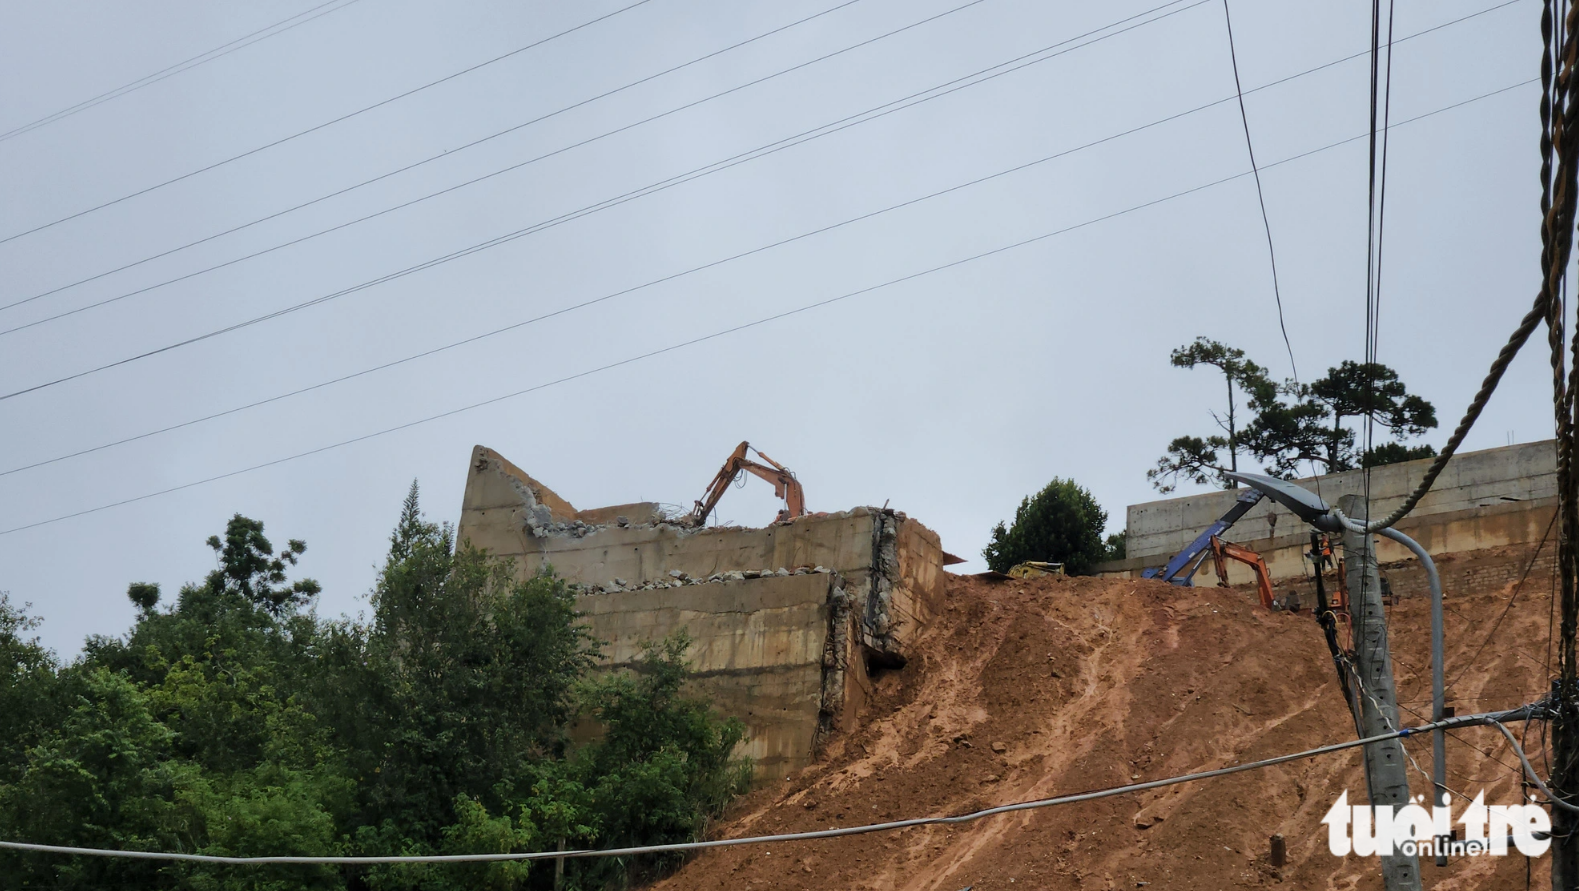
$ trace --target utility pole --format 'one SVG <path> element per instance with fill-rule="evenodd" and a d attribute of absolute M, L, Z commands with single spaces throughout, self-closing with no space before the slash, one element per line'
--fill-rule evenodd
<path fill-rule="evenodd" d="M 1551 725 L 1553 763 L 1549 783 L 1553 792 L 1567 800 L 1579 799 L 1579 774 L 1574 768 L 1579 764 L 1579 711 L 1575 705 L 1575 683 L 1572 677 L 1560 677 L 1553 681 L 1552 693 L 1557 714 Z M 1573 891 L 1579 887 L 1579 821 L 1575 814 L 1554 805 L 1551 809 L 1552 818 L 1552 886 L 1555 891 Z"/>
<path fill-rule="evenodd" d="M 1343 535 L 1352 627 L 1354 631 L 1354 663 L 1356 678 L 1350 678 L 1360 737 L 1380 735 L 1399 729 L 1396 693 L 1373 536 L 1345 529 Z M 1396 738 L 1363 746 L 1365 775 L 1371 805 L 1398 808 L 1411 803 L 1403 742 Z M 1422 887 L 1417 856 L 1396 854 L 1381 858 L 1386 891 L 1418 891 Z M 1363 524 L 1368 518 L 1364 500 L 1352 493 L 1339 500 L 1339 508 L 1349 517 Z"/>
<path fill-rule="evenodd" d="M 1314 493 L 1282 480 L 1255 474 L 1231 474 L 1235 478 L 1290 509 L 1298 518 L 1324 532 L 1342 531 L 1354 651 L 1351 661 L 1334 654 L 1340 664 L 1347 663 L 1344 684 L 1360 737 L 1382 736 L 1400 729 L 1396 694 L 1373 535 L 1353 531 L 1348 524 L 1363 525 L 1369 519 L 1364 500 L 1355 495 L 1346 495 L 1334 510 Z M 1369 804 L 1393 810 L 1411 803 L 1404 747 L 1397 737 L 1362 747 Z M 1432 652 L 1434 712 L 1441 713 L 1440 672 L 1442 641 L 1440 616 L 1441 594 L 1439 580 L 1427 552 L 1408 537 L 1389 529 L 1383 533 L 1413 550 L 1427 568 L 1431 582 L 1433 610 Z M 1417 856 L 1396 854 L 1381 858 L 1386 891 L 1420 891 L 1422 886 Z M 1442 778 L 1439 771 L 1436 784 L 1441 790 Z"/>

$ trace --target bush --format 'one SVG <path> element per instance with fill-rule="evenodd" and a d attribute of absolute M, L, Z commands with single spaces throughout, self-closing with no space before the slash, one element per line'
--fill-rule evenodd
<path fill-rule="evenodd" d="M 1022 500 L 1009 527 L 1000 522 L 992 530 L 991 539 L 982 553 L 990 569 L 1003 573 L 1016 564 L 1028 561 L 1044 561 L 1062 563 L 1069 574 L 1083 574 L 1107 556 L 1107 546 L 1101 535 L 1108 516 L 1089 492 L 1071 480 L 1056 478 L 1041 491 Z"/>

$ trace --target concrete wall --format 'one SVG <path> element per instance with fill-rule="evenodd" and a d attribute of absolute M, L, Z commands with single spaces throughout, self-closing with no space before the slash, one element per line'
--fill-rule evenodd
<path fill-rule="evenodd" d="M 1434 553 L 1449 553 L 1539 542 L 1556 506 L 1555 444 L 1544 441 L 1455 455 L 1416 509 L 1396 527 Z M 1230 490 L 1132 505 L 1127 510 L 1127 560 L 1098 565 L 1102 575 L 1138 576 L 1144 568 L 1162 565 L 1229 509 L 1239 492 Z M 1302 553 L 1308 546 L 1307 529 L 1285 509 L 1266 498 L 1224 536 L 1249 547 L 1265 557 L 1274 580 L 1302 577 L 1306 571 Z M 1431 462 L 1430 458 L 1372 469 L 1370 483 L 1373 516 L 1390 513 L 1418 483 Z M 1295 481 L 1333 505 L 1344 494 L 1364 491 L 1364 472 L 1351 471 Z M 1409 560 L 1407 551 L 1384 538 L 1377 548 L 1381 561 Z M 1230 582 L 1236 584 L 1254 580 L 1248 567 L 1230 564 Z M 1208 580 L 1213 577 L 1209 559 L 1202 570 Z"/>
<path fill-rule="evenodd" d="M 809 762 L 817 734 L 839 724 L 859 700 L 869 666 L 903 666 L 918 633 L 942 606 L 944 554 L 936 534 L 898 511 L 869 508 L 808 516 L 762 528 L 718 527 L 691 529 L 665 522 L 653 504 L 580 510 L 491 450 L 478 445 L 472 454 L 458 532 L 460 539 L 514 561 L 523 576 L 547 566 L 587 592 L 580 600 L 594 635 L 608 642 L 613 665 L 631 660 L 642 640 L 655 639 L 683 626 L 691 633 L 702 687 L 725 712 L 743 718 L 753 734 L 749 752 L 759 760 L 761 776 L 774 777 Z"/>
<path fill-rule="evenodd" d="M 835 633 L 852 620 L 841 580 L 835 573 L 812 573 L 684 584 L 669 588 L 578 595 L 577 605 L 597 636 L 607 642 L 604 657 L 610 668 L 630 667 L 642 656 L 641 642 L 659 640 L 682 628 L 695 640 L 690 653 L 696 673 L 693 692 L 712 700 L 720 711 L 740 718 L 747 726 L 748 740 L 741 753 L 754 759 L 758 778 L 778 778 L 808 763 L 820 734 L 840 723 L 838 709 L 851 707 L 859 701 L 860 685 L 845 694 L 842 684 L 850 659 L 851 635 Z"/>

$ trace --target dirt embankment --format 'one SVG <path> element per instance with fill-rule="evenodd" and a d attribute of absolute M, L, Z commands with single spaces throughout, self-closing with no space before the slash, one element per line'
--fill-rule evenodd
<path fill-rule="evenodd" d="M 820 829 L 925 815 L 940 815 L 1214 768 L 1354 738 L 1354 731 L 1328 654 L 1312 615 L 1264 612 L 1247 589 L 1179 588 L 1147 581 L 1050 578 L 1000 583 L 953 577 L 944 616 L 927 633 L 911 665 L 876 679 L 877 693 L 856 729 L 834 738 L 818 763 L 743 800 L 714 836 L 737 836 Z M 1344 789 L 1354 804 L 1366 802 L 1357 750 L 1224 778 L 1069 806 L 1000 816 L 951 827 L 929 827 L 840 839 L 723 849 L 705 853 L 657 887 L 668 889 L 911 889 L 917 891 L 1060 888 L 1216 889 L 1243 886 L 1331 889 L 1381 888 L 1374 861 L 1332 857 L 1320 819 Z M 1510 707 L 1537 695 L 1544 688 L 1549 580 L 1532 576 L 1493 642 L 1449 693 L 1460 713 Z M 1471 795 L 1485 788 L 1488 804 L 1517 802 L 1516 761 L 1494 730 L 1470 729 L 1449 742 L 1450 785 Z M 1407 597 L 1391 609 L 1400 701 L 1429 715 L 1428 603 Z M 1490 591 L 1449 591 L 1447 678 L 1454 681 L 1506 604 L 1512 583 Z M 1427 888 L 1523 888 L 1527 861 L 1513 856 L 1422 866 Z M 1268 838 L 1276 832 L 1287 840 L 1289 864 L 1277 871 L 1268 864 Z M 1419 765 L 1430 769 L 1429 739 L 1408 744 Z M 1428 778 L 1411 770 L 1412 791 L 1429 793 Z M 1545 883 L 1543 861 L 1534 862 L 1534 883 Z"/>

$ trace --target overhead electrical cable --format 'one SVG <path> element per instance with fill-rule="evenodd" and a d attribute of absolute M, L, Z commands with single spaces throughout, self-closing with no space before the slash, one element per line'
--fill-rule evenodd
<path fill-rule="evenodd" d="M 387 172 L 372 178 L 237 226 L 217 232 L 196 240 L 84 278 L 0 306 L 0 310 L 8 310 L 103 278 L 185 250 L 203 244 L 261 223 L 269 221 L 393 176 L 445 157 L 451 157 L 467 149 L 541 121 L 553 116 L 631 87 L 731 50 L 844 7 L 858 0 L 848 2 L 782 27 L 675 67 L 654 74 L 616 89 L 565 107 L 482 138 L 457 148 Z M 625 127 L 563 148 L 547 155 L 535 157 L 491 172 L 436 192 L 430 193 L 342 224 L 320 230 L 238 257 L 185 274 L 65 311 L 6 329 L 0 330 L 0 335 L 6 334 L 73 315 L 186 280 L 196 276 L 221 269 L 284 248 L 370 220 L 390 212 L 397 211 L 424 201 L 483 181 L 500 174 L 507 173 L 552 156 L 578 147 L 592 141 L 630 129 Z M 1523 0 L 1504 0 L 1503 3 L 1432 26 L 1399 39 L 1399 44 L 1510 6 Z M 1362 51 L 1245 91 L 1246 94 L 1252 94 L 1303 76 L 1364 56 Z M 666 116 L 728 93 L 706 97 L 698 102 L 666 112 Z M 1135 17 L 1144 16 L 1185 0 L 1176 1 L 1141 13 Z M 630 126 L 639 126 L 656 118 L 649 118 Z M 1126 18 L 1107 27 L 1115 27 L 1128 21 Z M 895 102 L 902 102 L 922 94 L 918 93 Z M 759 83 L 760 80 L 742 86 L 736 90 Z M 984 72 L 976 72 L 965 77 L 974 77 Z M 1002 64 L 1007 65 L 1019 60 L 1015 59 Z M 863 114 L 886 107 L 880 106 Z M 770 77 L 795 69 L 787 69 Z M 931 89 L 940 89 L 947 84 Z M 882 35 L 879 39 L 891 35 Z M 810 64 L 821 60 L 815 59 Z"/>
<path fill-rule="evenodd" d="M 690 60 L 552 111 L 457 147 L 452 148 L 312 199 L 117 267 L 59 286 L 24 299 L 0 306 L 0 310 L 10 309 L 186 250 L 275 219 L 442 159 L 452 159 L 462 152 L 573 110 L 590 104 L 802 25 L 853 5 L 862 0 L 846 0 L 836 5 Z"/>
<path fill-rule="evenodd" d="M 1553 328 L 1551 336 L 1559 477 L 1567 481 L 1571 460 L 1573 387 L 1563 384 L 1560 312 L 1565 308 L 1566 271 L 1571 253 L 1579 147 L 1573 138 L 1579 118 L 1579 102 L 1571 101 L 1570 86 L 1579 47 L 1569 23 L 1554 24 L 1553 4 L 1547 4 L 1543 13 L 1542 106 L 1542 280 L 1532 306 L 1495 357 L 1483 381 L 1450 438 L 1415 487 L 1391 514 L 1379 521 L 1366 521 L 1362 528 L 1369 533 L 1391 526 L 1407 515 L 1423 499 L 1476 422 L 1510 364 L 1537 326 L 1545 321 Z M 1559 536 L 1559 571 L 1564 580 L 1565 614 L 1571 627 L 1579 613 L 1579 596 L 1571 593 L 1572 564 L 1565 543 L 1579 536 L 1568 524 L 1575 511 L 1562 511 L 1564 530 Z M 1572 653 L 1570 628 L 1565 627 L 1559 664 Z M 1554 84 L 1550 49 L 1560 47 L 1563 58 Z M 1555 177 L 1551 175 L 1552 147 L 1562 138 Z M 1572 494 L 1572 486 L 1559 486 L 1564 498 Z M 1579 359 L 1579 338 L 1574 338 L 1573 349 Z M 1569 16 L 1579 13 L 1579 6 L 1569 5 Z M 1579 360 L 1569 373 L 1579 376 Z M 1560 109 L 1563 120 L 1553 120 Z"/>
<path fill-rule="evenodd" d="M 1512 361 L 1535 328 L 1546 320 L 1547 300 L 1544 293 L 1537 296 L 1533 306 L 1521 320 L 1493 360 L 1481 384 L 1447 443 L 1426 471 L 1421 480 L 1393 512 L 1381 520 L 1360 524 L 1369 534 L 1391 526 L 1407 515 L 1429 491 L 1478 419 Z M 1532 79 L 1522 83 L 1536 83 L 1539 79 Z"/>
<path fill-rule="evenodd" d="M 450 863 L 545 860 L 560 858 L 587 858 L 685 852 L 733 846 L 828 839 L 925 826 L 961 824 L 989 817 L 1133 794 L 1252 771 L 1427 732 L 1438 728 L 1489 725 L 1501 729 L 1519 754 L 1534 781 L 1548 797 L 1550 793 L 1503 722 L 1532 720 L 1539 706 L 1528 706 L 1508 711 L 1464 716 L 1363 738 L 1324 745 L 1288 754 L 1155 780 L 1048 798 L 1017 802 L 953 816 L 926 817 L 823 830 L 600 850 L 590 849 L 520 853 L 372 856 L 225 856 L 185 853 L 87 848 L 3 841 L 0 849 L 70 855 L 234 864 L 313 864 L 336 865 L 406 863 Z M 1573 807 L 1554 799 L 1553 804 Z"/>
<path fill-rule="evenodd" d="M 251 45 L 281 34 L 321 17 L 353 5 L 361 0 L 331 0 L 165 68 L 7 131 L 0 132 L 0 141 L 5 141 L 51 124 L 216 60 Z"/>
<path fill-rule="evenodd" d="M 161 182 L 123 195 L 97 205 L 11 235 L 0 238 L 1 245 L 155 191 L 335 125 L 489 66 L 609 19 L 653 1 L 649 0 L 636 0 L 633 3 L 487 60 L 308 128 Z"/>
<path fill-rule="evenodd" d="M 473 343 L 539 322 L 754 255 L 1006 176 L 1170 122 L 1228 102 L 1232 97 L 1223 99 L 1160 119 L 1069 149 L 832 224 L 670 274 L 627 288 L 574 304 L 397 359 L 304 387 L 167 426 L 0 471 L 0 478 L 138 441 L 304 394 Z M 1399 126 L 1501 94 L 1534 81 L 1527 81 L 1494 91 L 1400 122 Z M 1363 138 L 1358 136 L 1315 150 L 1322 151 Z M 1310 152 L 1269 165 L 1273 167 L 1308 156 Z"/>
<path fill-rule="evenodd" d="M 1092 36 L 1186 0 L 1173 0 L 1161 6 L 1010 60 L 910 94 L 900 98 L 687 171 L 506 234 L 499 243 L 532 234 L 741 164 L 887 116 L 1051 59 L 1207 2 L 1198 0 L 1191 5 L 1101 36 Z M 0 337 L 111 304 L 306 242 L 467 187 L 693 107 L 892 36 L 985 1 L 973 0 L 967 4 L 828 54 L 581 141 L 384 209 L 204 268 L 72 309 L 0 330 Z M 1087 43 L 1069 46 L 1072 42 L 1089 39 Z M 25 300 L 0 309 L 29 302 Z"/>
<path fill-rule="evenodd" d="M 1385 176 L 1385 115 L 1380 98 L 1383 79 L 1381 59 L 1381 0 L 1372 0 L 1368 126 L 1367 236 L 1364 339 L 1362 353 L 1366 392 L 1361 440 L 1362 494 L 1365 518 L 1372 516 L 1371 471 L 1367 458 L 1374 443 L 1374 391 L 1381 260 L 1381 216 L 1378 210 L 1378 192 Z M 1361 609 L 1354 632 L 1357 639 L 1367 639 L 1367 627 L 1373 617 L 1368 609 Z M 1386 64 L 1387 102 L 1390 109 L 1391 36 L 1393 3 L 1389 0 L 1388 13 L 1389 54 Z M 1360 577 L 1359 602 L 1366 602 L 1366 585 L 1372 574 L 1363 572 Z M 1357 673 L 1354 680 L 1363 688 L 1364 681 Z M 1372 546 L 1370 537 L 1365 537 L 1366 547 Z M 1335 425 L 1334 438 L 1340 432 Z M 1338 451 L 1335 443 L 1330 450 Z"/>
<path fill-rule="evenodd" d="M 559 148 L 510 165 L 460 183 L 449 186 L 434 192 L 428 193 L 423 195 L 351 220 L 309 233 L 269 247 L 188 273 L 125 293 L 96 301 L 74 309 L 61 312 L 26 323 L 0 330 L 0 337 L 19 331 L 71 316 L 122 300 L 143 294 L 211 272 L 229 267 L 239 263 L 269 254 L 282 249 L 294 246 L 324 235 L 343 230 L 348 228 L 418 204 L 433 198 L 439 197 L 488 180 L 494 177 L 520 169 L 536 163 L 588 145 L 608 137 L 613 136 L 662 119 L 678 113 L 701 105 L 707 102 L 729 95 L 789 73 L 803 69 L 810 66 L 858 49 L 868 46 L 877 42 L 900 34 L 978 5 L 987 0 L 970 0 L 964 4 L 890 31 L 845 47 L 841 49 L 778 71 L 773 73 L 708 96 L 671 108 L 665 111 L 599 134 Z M 666 188 L 670 185 L 679 183 L 675 181 L 682 177 L 695 178 L 693 174 L 718 172 L 709 168 L 725 169 L 738 159 L 747 159 L 748 155 L 761 155 L 770 154 L 782 148 L 792 147 L 787 144 L 792 140 L 809 141 L 809 139 L 801 139 L 809 134 L 817 133 L 819 137 L 828 133 L 818 133 L 818 131 L 826 129 L 864 115 L 869 115 L 888 106 L 884 105 L 861 113 L 858 115 L 815 128 L 757 148 L 745 153 L 729 157 L 678 175 L 621 195 L 588 206 L 553 219 L 536 224 L 532 227 L 528 227 L 532 232 L 541 231 L 541 228 L 547 228 L 552 225 L 578 218 L 587 213 L 605 209 L 609 206 L 614 206 L 618 203 L 623 203 L 623 199 L 634 197 L 641 197 L 649 191 L 661 191 L 661 187 Z M 39 297 L 46 296 L 52 292 L 48 292 L 4 306 L 0 306 L 0 310 L 7 309 L 21 305 Z M 939 89 L 950 84 L 945 84 L 939 87 L 935 87 L 930 90 L 908 96 L 895 102 L 904 102 L 930 91 Z M 1169 0 L 1171 1 L 1158 9 L 1174 5 L 1187 0 Z M 308 205 L 304 204 L 292 209 L 280 212 L 277 216 Z M 1090 35 L 1087 34 L 1069 40 L 1078 40 Z M 977 72 L 966 77 L 975 77 L 982 72 Z M 846 129 L 839 126 L 836 130 L 829 130 L 828 132 L 837 132 L 837 129 Z M 526 230 L 522 230 L 520 234 L 529 234 Z M 873 119 L 884 115 L 873 115 Z M 478 140 L 474 145 L 486 140 Z M 991 78 L 983 78 L 981 82 Z M 261 219 L 253 222 L 263 222 Z M 1047 52 L 1045 49 L 1038 52 Z M 920 104 L 918 101 L 911 104 Z M 1054 46 L 1062 46 L 1061 43 Z M 755 160 L 754 157 L 747 160 Z M 1200 3 L 1206 0 L 1199 0 Z M 799 144 L 798 141 L 792 144 Z M 1110 25 L 1104 27 L 1114 27 Z M 218 233 L 223 235 L 228 233 Z M 1105 29 L 1096 29 L 1100 31 Z M 197 244 L 202 242 L 193 242 Z M 858 122 L 865 123 L 865 121 Z"/>
<path fill-rule="evenodd" d="M 696 169 L 560 216 L 519 229 L 337 291 L 160 347 L 1 395 L 3 401 L 125 365 L 269 321 L 495 247 L 506 244 L 551 227 L 652 194 L 724 169 L 867 122 L 1058 56 L 1209 2 L 1197 0 L 1191 5 L 1051 53 L 1045 50 L 1030 54 L 1037 57 L 970 82 L 949 86 L 976 76 L 970 75 L 936 88 L 879 107 L 881 111 L 871 110 Z M 1054 46 L 1064 46 L 1089 35 L 1081 35 Z"/>
<path fill-rule="evenodd" d="M 139 502 L 304 458 L 439 420 L 737 333 L 1024 247 L 1250 176 L 1248 170 L 1006 245 L 843 294 L 559 378 L 544 383 L 277 459 L 118 501 L 0 530 L 0 536 L 7 535 Z M 1402 126 L 1537 82 L 1534 78 L 1407 119 L 1392 126 Z M 1361 134 L 1321 146 L 1263 166 L 1266 171 L 1366 138 Z"/>
<path fill-rule="evenodd" d="M 1247 114 L 1244 103 L 1244 94 L 1238 67 L 1228 0 L 1223 0 L 1223 4 L 1230 56 L 1239 110 L 1249 159 L 1254 179 L 1267 244 L 1273 289 L 1279 324 L 1295 380 L 1298 378 L 1297 366 L 1284 319 L 1284 311 L 1279 285 L 1272 233 L 1270 227 L 1259 170 L 1256 164 Z"/>
<path fill-rule="evenodd" d="M 0 471 L 2 477 L 100 451 L 264 405 L 347 381 L 463 346 L 694 274 L 906 208 L 1010 175 L 1156 127 L 1222 104 L 1228 100 L 1219 100 L 1021 164 L 837 222 L 669 274 L 629 287 L 496 328 L 395 360 L 305 387 L 162 428 L 48 459 Z"/>
<path fill-rule="evenodd" d="M 1006 176 L 1170 122 L 1231 101 L 1233 96 L 1203 105 L 1028 162 L 832 224 L 670 274 L 624 289 L 474 335 L 398 359 L 277 395 L 164 427 L 50 458 L 0 471 L 1 477 L 76 458 L 290 398 L 453 349 L 526 326 L 763 252 Z M 1400 122 L 1399 126 L 1505 92 L 1528 83 L 1523 82 Z M 1345 143 L 1335 143 L 1317 150 L 1322 151 Z M 1277 166 L 1298 158 L 1291 158 L 1269 166 Z M 1351 142 L 1364 137 L 1353 137 L 1345 142 Z"/>

